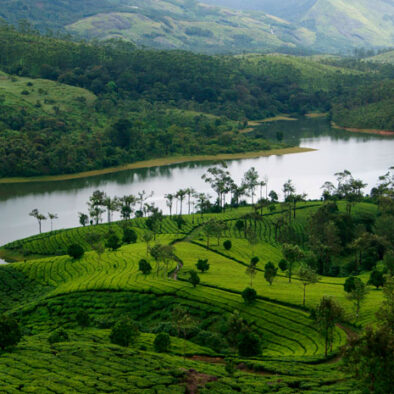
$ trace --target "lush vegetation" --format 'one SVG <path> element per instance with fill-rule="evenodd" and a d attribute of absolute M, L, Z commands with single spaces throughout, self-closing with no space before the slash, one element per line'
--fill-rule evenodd
<path fill-rule="evenodd" d="M 0 176 L 5 177 L 72 173 L 109 167 L 147 159 L 180 155 L 232 153 L 268 150 L 287 146 L 276 139 L 267 141 L 257 134 L 251 135 L 239 133 L 247 124 L 247 119 L 261 119 L 285 113 L 301 116 L 310 111 L 331 112 L 331 118 L 340 125 L 392 129 L 392 82 L 392 67 L 357 63 L 324 64 L 314 59 L 279 56 L 212 57 L 176 51 L 168 52 L 136 49 L 133 45 L 118 41 L 111 41 L 104 44 L 77 42 L 37 35 L 34 31 L 18 31 L 4 24 L 0 29 L 0 67 L 5 73 L 0 73 L 0 122 L 2 130 L 0 137 Z"/>
<path fill-rule="evenodd" d="M 225 185 L 232 180 L 224 168 L 212 167 L 204 177 L 218 195 L 216 202 L 188 189 L 166 196 L 172 215 L 166 216 L 149 202 L 149 194 L 111 198 L 97 190 L 88 201 L 89 215 L 79 213 L 82 227 L 42 234 L 5 245 L 0 253 L 22 261 L 0 267 L 0 346 L 4 349 L 0 354 L 0 382 L 10 393 L 22 386 L 31 391 L 39 387 L 42 392 L 75 390 L 80 392 L 136 390 L 147 389 L 168 392 L 191 392 L 199 386 L 200 392 L 226 392 L 245 391 L 264 392 L 275 390 L 332 391 L 359 391 L 363 384 L 380 393 L 386 392 L 390 381 L 368 361 L 369 354 L 381 361 L 382 371 L 390 371 L 392 342 L 393 206 L 393 181 L 391 173 L 382 176 L 368 197 L 363 194 L 364 184 L 347 171 L 337 174 L 338 184 L 324 184 L 322 201 L 305 201 L 305 196 L 299 196 L 290 180 L 283 185 L 285 200 L 279 203 L 274 192 L 250 206 L 244 202 L 245 197 L 253 198 L 262 184 L 254 168 L 246 172 L 241 186 L 233 185 L 231 204 L 226 197 L 230 190 Z M 182 215 L 182 203 L 188 207 L 196 199 L 197 211 Z M 112 223 L 112 213 L 119 209 L 124 220 Z M 343 369 L 341 350 L 348 340 L 349 344 Z M 100 225 L 106 207 L 108 223 Z M 361 370 L 367 373 L 358 384 L 357 376 Z M 363 330 L 367 325 L 378 326 L 368 330 L 364 337 Z"/>

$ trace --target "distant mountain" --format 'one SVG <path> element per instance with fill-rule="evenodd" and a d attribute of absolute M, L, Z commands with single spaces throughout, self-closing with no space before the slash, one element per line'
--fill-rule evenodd
<path fill-rule="evenodd" d="M 27 19 L 35 27 L 42 31 L 47 29 L 68 31 L 86 38 L 96 38 L 100 39 L 119 38 L 128 40 L 140 45 L 169 49 L 182 49 L 208 53 L 229 53 L 254 52 L 301 49 L 306 47 L 323 52 L 347 51 L 357 47 L 389 47 L 394 45 L 394 0 L 211 0 L 198 1 L 194 0 L 1 0 L 0 17 L 15 25 L 21 19 Z"/>
<path fill-rule="evenodd" d="M 262 11 L 282 18 L 313 31 L 316 35 L 313 45 L 315 49 L 332 51 L 337 49 L 344 50 L 356 47 L 389 47 L 394 45 L 394 0 L 388 0 L 279 0 L 204 0 L 208 3 L 242 10 L 251 9 Z"/>
<path fill-rule="evenodd" d="M 282 48 L 292 48 L 309 46 L 313 41 L 315 36 L 305 28 L 295 26 L 274 16 L 267 16 L 264 12 L 236 11 L 215 7 L 191 0 L 41 0 L 36 2 L 28 0 L 3 0 L 0 16 L 15 24 L 21 17 L 28 20 L 40 30 L 51 29 L 63 29 L 87 38 L 96 38 L 101 39 L 120 38 L 132 41 L 136 44 L 159 48 L 191 50 L 208 53 L 239 53 L 245 51 L 273 51 Z"/>

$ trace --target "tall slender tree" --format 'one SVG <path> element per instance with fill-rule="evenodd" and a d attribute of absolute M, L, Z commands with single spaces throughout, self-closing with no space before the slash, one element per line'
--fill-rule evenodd
<path fill-rule="evenodd" d="M 37 210 L 39 209 L 34 209 L 29 213 L 29 217 L 30 216 L 34 217 L 37 221 L 39 226 L 39 232 L 41 235 L 42 229 L 42 221 L 47 220 L 46 216 L 42 214 Z"/>
<path fill-rule="evenodd" d="M 53 230 L 53 220 L 54 220 L 58 219 L 58 215 L 55 213 L 48 213 L 48 218 L 50 219 L 51 229 L 51 233 Z"/>
<path fill-rule="evenodd" d="M 252 204 L 254 204 L 254 199 L 256 187 L 259 185 L 259 180 L 258 182 L 259 177 L 258 173 L 254 167 L 252 167 L 246 172 L 245 173 L 243 178 L 242 183 L 248 191 L 248 193 L 252 200 Z"/>
<path fill-rule="evenodd" d="M 175 198 L 174 194 L 168 193 L 169 194 L 165 194 L 166 204 L 169 209 L 170 217 L 172 217 L 172 214 L 173 202 Z"/>

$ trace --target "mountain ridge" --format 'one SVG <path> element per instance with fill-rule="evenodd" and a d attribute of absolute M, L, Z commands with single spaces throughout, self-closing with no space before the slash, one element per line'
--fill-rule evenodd
<path fill-rule="evenodd" d="M 372 4 L 367 0 L 286 0 L 279 3 L 272 0 L 250 0 L 247 4 L 240 0 L 150 0 L 86 0 L 82 1 L 70 0 L 42 0 L 38 3 L 27 0 L 3 0 L 0 18 L 14 25 L 25 19 L 35 28 L 41 31 L 54 31 L 59 30 L 85 38 L 102 40 L 117 38 L 133 42 L 138 45 L 164 49 L 179 49 L 211 54 L 253 52 L 270 52 L 280 50 L 291 53 L 312 51 L 318 52 L 345 53 L 359 47 L 372 48 L 386 48 L 394 45 L 394 4 L 386 0 L 377 0 Z"/>

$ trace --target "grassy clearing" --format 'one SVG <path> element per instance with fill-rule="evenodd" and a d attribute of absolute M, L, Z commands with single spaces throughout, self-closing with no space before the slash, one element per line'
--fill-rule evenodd
<path fill-rule="evenodd" d="M 20 105 L 35 108 L 37 112 L 42 112 L 53 115 L 55 105 L 60 111 L 70 113 L 74 116 L 77 117 L 84 113 L 88 107 L 92 106 L 96 99 L 96 96 L 88 90 L 63 84 L 49 80 L 10 76 L 0 71 L 0 94 L 5 97 L 4 105 Z"/>

